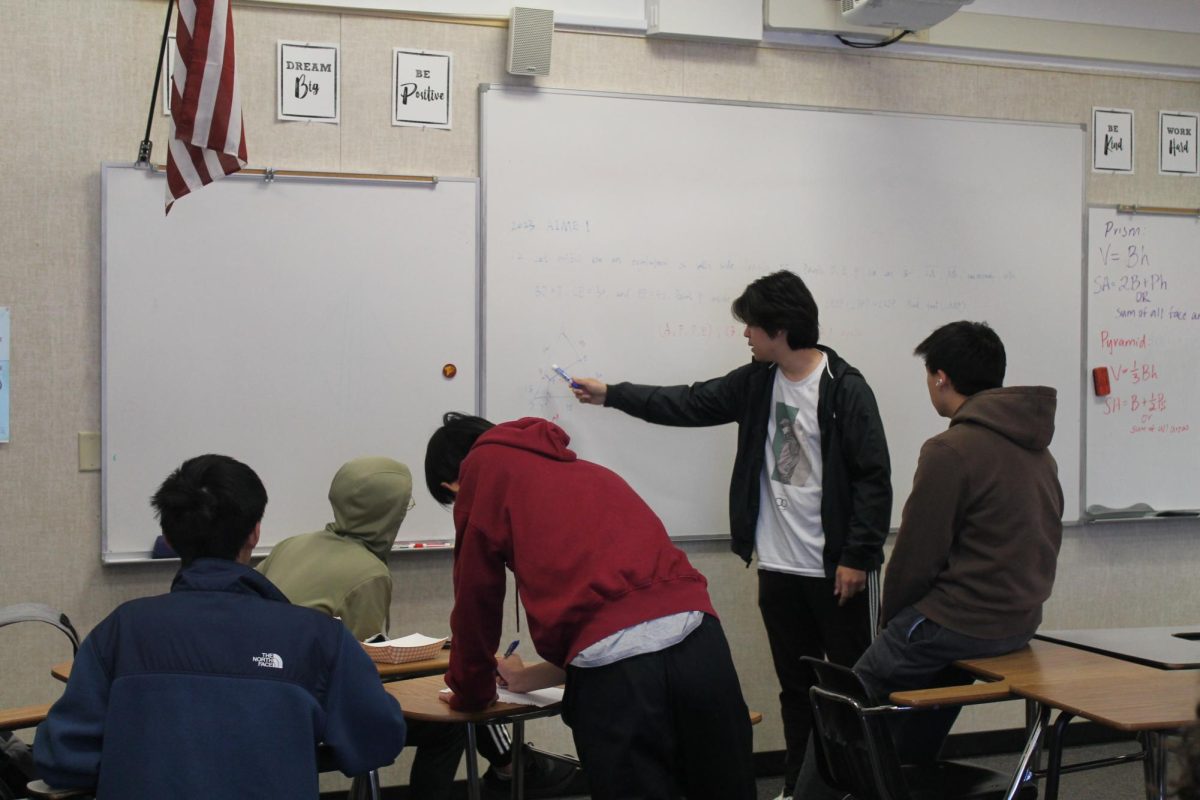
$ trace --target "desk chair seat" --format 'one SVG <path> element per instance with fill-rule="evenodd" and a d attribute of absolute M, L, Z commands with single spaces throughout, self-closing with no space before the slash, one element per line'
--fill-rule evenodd
<path fill-rule="evenodd" d="M 849 793 L 857 800 L 1003 800 L 1010 781 L 1009 775 L 969 762 L 941 760 L 921 765 L 902 765 L 897 757 L 889 727 L 889 720 L 912 710 L 890 705 L 874 706 L 859 676 L 850 669 L 814 659 L 808 659 L 819 683 L 810 689 L 817 743 L 818 766 L 825 781 L 837 790 Z M 1029 782 L 1022 787 L 1017 797 L 1023 800 L 1037 800 L 1037 787 Z"/>
<path fill-rule="evenodd" d="M 57 789 L 40 780 L 34 780 L 27 785 L 28 796 L 34 800 L 92 800 L 92 789 Z M 372 771 L 366 775 L 354 777 L 346 800 L 380 800 L 380 788 L 377 771 Z M 321 765 L 329 767 L 320 771 L 331 771 L 337 769 L 329 757 Z M 0 800 L 9 799 L 0 794 Z"/>

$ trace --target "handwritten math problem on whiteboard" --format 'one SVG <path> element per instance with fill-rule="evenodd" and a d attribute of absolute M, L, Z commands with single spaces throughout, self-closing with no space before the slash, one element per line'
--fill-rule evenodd
<path fill-rule="evenodd" d="M 1193 345 L 1200 330 L 1200 224 L 1196 220 L 1161 216 L 1119 214 L 1113 209 L 1092 208 L 1089 217 L 1087 301 L 1088 309 L 1088 368 L 1105 368 L 1111 391 L 1106 396 L 1091 395 L 1087 416 L 1087 502 L 1117 509 L 1144 502 L 1159 511 L 1200 506 L 1200 492 L 1186 484 L 1198 443 L 1196 418 L 1200 413 L 1200 380 L 1194 362 Z"/>

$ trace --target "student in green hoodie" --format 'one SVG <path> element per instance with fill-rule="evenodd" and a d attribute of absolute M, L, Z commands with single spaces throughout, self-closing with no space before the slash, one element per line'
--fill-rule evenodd
<path fill-rule="evenodd" d="M 412 476 L 405 465 L 386 457 L 366 457 L 347 462 L 335 474 L 328 494 L 335 519 L 321 531 L 291 537 L 275 545 L 257 569 L 275 583 L 293 603 L 316 609 L 342 620 L 359 641 L 387 631 L 393 586 L 387 558 L 412 501 Z"/>
<path fill-rule="evenodd" d="M 393 583 L 386 561 L 412 500 L 411 471 L 403 464 L 386 457 L 367 457 L 348 462 L 337 471 L 328 493 L 335 519 L 322 530 L 292 537 L 279 542 L 257 567 L 291 602 L 340 618 L 358 641 L 387 631 Z M 460 726 L 410 722 L 407 745 L 417 747 L 408 784 L 414 797 L 447 800 L 452 796 L 454 780 L 465 745 L 465 734 Z"/>

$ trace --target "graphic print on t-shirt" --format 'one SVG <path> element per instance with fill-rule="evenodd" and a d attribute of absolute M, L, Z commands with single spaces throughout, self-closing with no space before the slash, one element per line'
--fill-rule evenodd
<path fill-rule="evenodd" d="M 771 476 L 773 481 L 793 486 L 807 486 L 812 478 L 812 463 L 803 445 L 804 432 L 802 425 L 797 419 L 798 409 L 781 402 L 775 402 L 775 435 L 772 443 L 775 459 L 775 467 Z"/>

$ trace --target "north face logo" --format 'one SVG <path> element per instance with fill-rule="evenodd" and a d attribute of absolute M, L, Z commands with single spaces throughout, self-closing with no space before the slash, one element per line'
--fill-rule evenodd
<path fill-rule="evenodd" d="M 262 655 L 251 658 L 259 667 L 283 669 L 283 660 L 278 654 L 272 653 L 263 653 Z"/>

